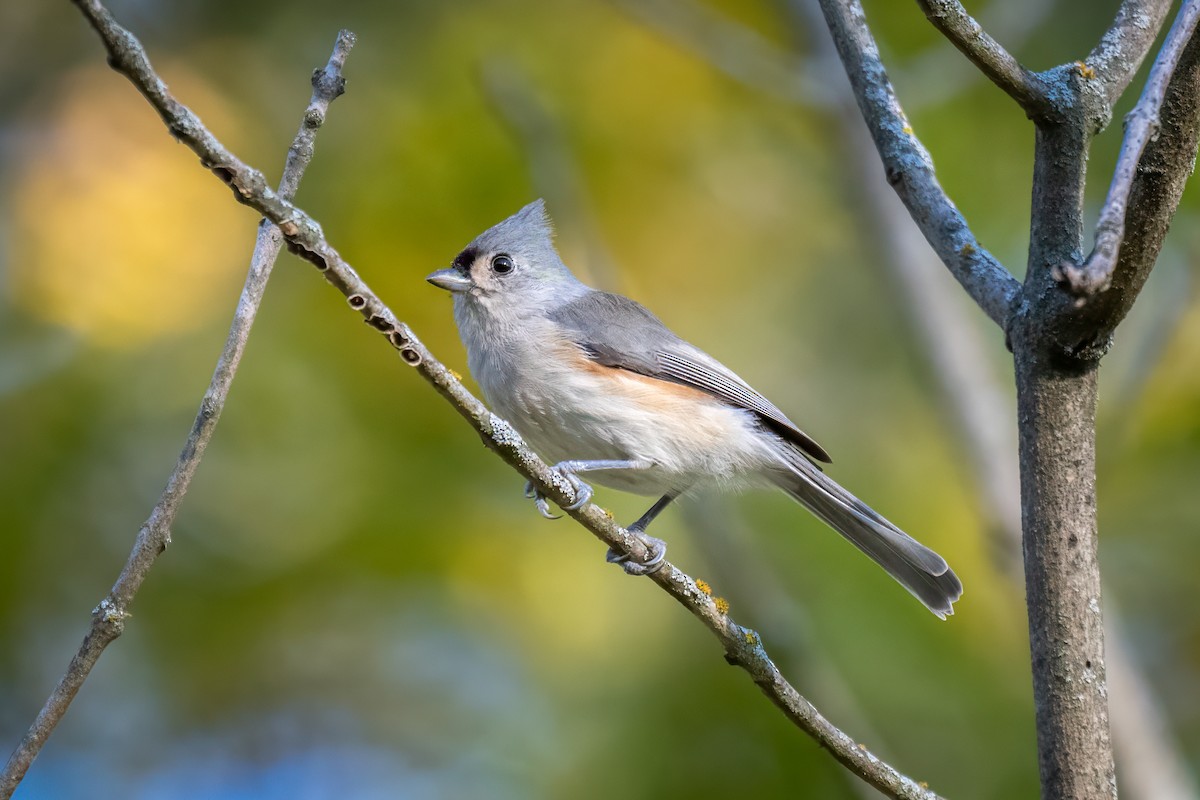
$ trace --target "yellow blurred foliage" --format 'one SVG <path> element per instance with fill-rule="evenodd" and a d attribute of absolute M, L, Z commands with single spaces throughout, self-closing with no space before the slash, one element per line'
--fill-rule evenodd
<path fill-rule="evenodd" d="M 1175 442 L 1187 432 L 1200 429 L 1200 415 L 1197 410 L 1200 399 L 1200 371 L 1194 367 L 1200 362 L 1200 304 L 1193 303 L 1179 322 L 1152 375 L 1146 386 L 1141 402 L 1137 420 L 1136 437 L 1143 442 Z"/>
<path fill-rule="evenodd" d="M 249 216 L 193 158 L 166 135 L 161 122 L 136 92 L 109 70 L 96 66 L 65 77 L 51 108 L 45 136 L 29 147 L 31 151 L 11 186 L 13 214 L 9 277 L 12 300 L 36 316 L 69 328 L 105 347 L 131 347 L 170 333 L 194 328 L 216 309 L 231 309 L 227 276 L 243 270 L 251 241 L 245 233 Z M 207 125 L 227 131 L 232 117 L 225 104 L 194 75 L 172 69 L 172 90 L 182 99 L 204 106 Z"/>
<path fill-rule="evenodd" d="M 610 647 L 610 642 L 619 639 L 634 618 L 641 632 L 649 632 L 670 628 L 673 610 L 670 606 L 639 603 L 638 596 L 611 592 L 609 588 L 626 577 L 616 568 L 603 568 L 603 549 L 589 542 L 586 548 L 561 537 L 549 526 L 537 525 L 541 518 L 531 520 L 527 538 L 496 537 L 488 520 L 462 526 L 463 532 L 480 531 L 461 538 L 445 574 L 462 599 L 471 598 L 478 585 L 492 586 L 496 605 L 511 611 L 514 621 L 528 641 L 566 670 L 609 669 L 609 658 L 620 658 L 629 664 L 630 656 Z M 645 659 L 658 659 L 662 653 L 644 653 Z"/>

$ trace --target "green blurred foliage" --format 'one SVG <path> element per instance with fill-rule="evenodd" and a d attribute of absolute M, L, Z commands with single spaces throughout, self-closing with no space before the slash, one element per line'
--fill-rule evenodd
<path fill-rule="evenodd" d="M 544 108 L 572 162 L 574 208 L 560 214 L 560 250 L 583 274 L 644 301 L 680 333 L 737 368 L 836 454 L 835 476 L 949 558 L 967 587 L 955 618 L 942 625 L 851 548 L 781 496 L 754 494 L 714 501 L 730 530 L 718 550 L 691 529 L 704 514 L 677 510 L 658 522 L 678 565 L 710 581 L 740 622 L 756 628 L 800 691 L 869 746 L 950 797 L 1033 797 L 1037 779 L 1022 594 L 992 561 L 964 453 L 862 210 L 836 116 L 738 83 L 605 2 L 148 2 L 112 0 L 113 13 L 138 34 L 170 83 L 245 160 L 276 175 L 309 93 L 308 78 L 342 26 L 358 32 L 346 95 L 334 105 L 298 200 L 366 279 L 448 364 L 467 372 L 445 297 L 422 281 L 475 234 L 540 194 L 565 196 L 535 179 L 537 158 L 480 80 L 486 70 L 512 70 Z M 301 261 L 281 259 L 221 424 L 176 524 L 172 546 L 142 589 L 126 634 L 109 650 L 17 795 L 21 797 L 741 797 L 858 797 L 855 780 L 781 717 L 689 617 L 653 587 L 603 564 L 601 547 L 569 522 L 545 523 L 520 496 L 521 482 Z M 170 139 L 125 81 L 106 69 L 99 43 L 68 3 L 6 3 L 0 10 L 0 610 L 0 734 L 14 744 L 67 662 L 172 467 L 224 336 L 257 221 Z M 1159 269 L 1106 364 L 1100 423 L 1100 503 L 1107 599 L 1117 605 L 1184 752 L 1200 752 L 1200 644 L 1194 569 L 1199 560 L 1200 312 L 1192 280 L 1194 191 L 1189 193 Z M 914 6 L 874 0 L 867 9 L 916 130 L 934 154 L 942 181 L 986 245 L 1019 273 L 1027 243 L 1031 126 L 1001 92 L 973 76 L 946 98 L 903 68 L 943 44 Z M 1016 54 L 1038 69 L 1084 56 L 1117 5 L 1063 0 Z M 807 39 L 780 3 L 724 1 L 711 7 L 784 51 Z M 1119 141 L 1119 124 L 1094 145 L 1092 204 L 1100 201 Z M 783 591 L 768 598 L 736 574 L 763 563 Z M 597 499 L 631 520 L 648 501 L 601 491 Z M 1003 344 L 981 315 L 999 383 L 1010 386 Z"/>

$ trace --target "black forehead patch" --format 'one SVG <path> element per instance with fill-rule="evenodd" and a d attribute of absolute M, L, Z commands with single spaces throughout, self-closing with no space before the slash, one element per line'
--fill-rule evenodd
<path fill-rule="evenodd" d="M 452 263 L 453 268 L 464 274 L 469 274 L 472 265 L 479 255 L 479 249 L 472 246 L 465 249 L 456 256 Z"/>

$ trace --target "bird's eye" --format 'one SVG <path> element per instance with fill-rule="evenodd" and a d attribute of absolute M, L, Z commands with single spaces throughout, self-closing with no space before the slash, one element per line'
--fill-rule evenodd
<path fill-rule="evenodd" d="M 507 255 L 501 254 L 494 257 L 491 261 L 491 266 L 493 271 L 498 274 L 505 274 L 511 272 L 514 268 L 514 261 Z"/>

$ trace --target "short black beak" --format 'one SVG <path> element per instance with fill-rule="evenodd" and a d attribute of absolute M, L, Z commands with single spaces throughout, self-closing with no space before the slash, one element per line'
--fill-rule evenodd
<path fill-rule="evenodd" d="M 456 269 L 446 268 L 434 272 L 427 276 L 426 280 L 433 285 L 454 293 L 460 293 L 465 292 L 472 288 L 473 284 L 471 280 Z"/>

